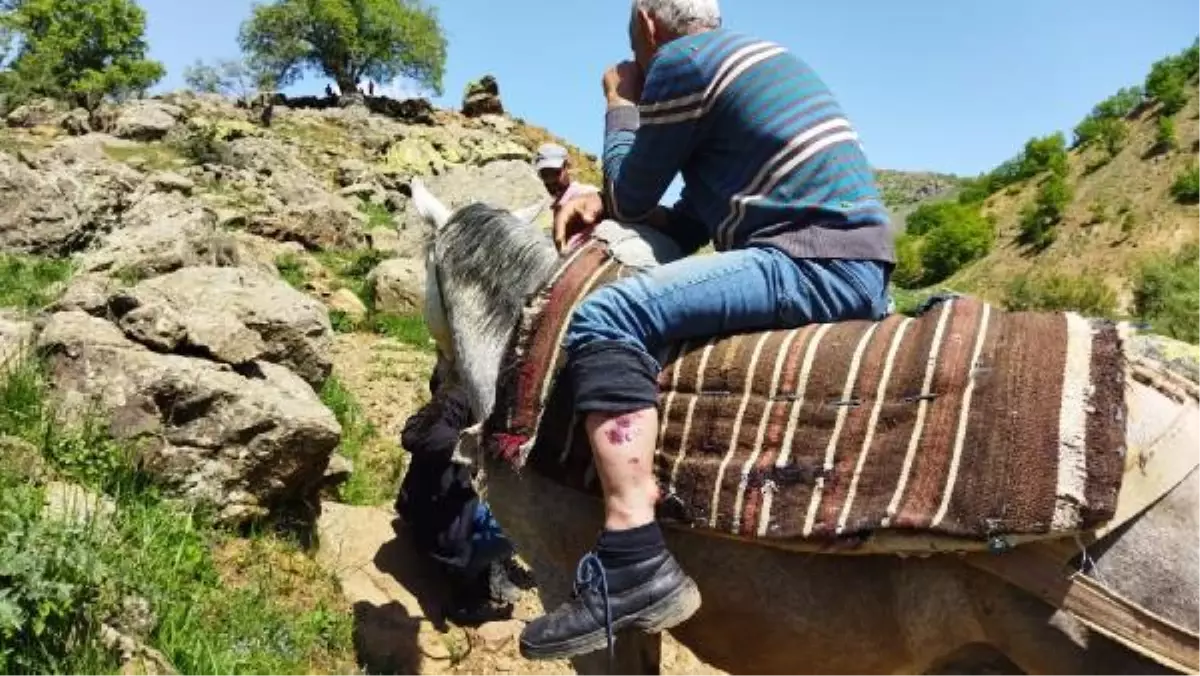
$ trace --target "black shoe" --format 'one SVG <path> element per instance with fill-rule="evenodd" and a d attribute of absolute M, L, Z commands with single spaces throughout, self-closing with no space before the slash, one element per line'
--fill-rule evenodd
<path fill-rule="evenodd" d="M 667 551 L 648 560 L 606 572 L 595 554 L 585 555 L 578 566 L 574 597 L 552 612 L 529 623 L 520 634 L 520 652 L 526 659 L 563 659 L 609 647 L 614 634 L 628 628 L 635 628 L 648 633 L 657 633 L 674 627 L 691 617 L 701 605 L 701 597 L 697 587 Z"/>
<path fill-rule="evenodd" d="M 510 578 L 508 569 L 504 561 L 495 561 L 490 564 L 487 572 L 489 593 L 492 600 L 501 603 L 514 604 L 520 599 L 521 590 Z"/>

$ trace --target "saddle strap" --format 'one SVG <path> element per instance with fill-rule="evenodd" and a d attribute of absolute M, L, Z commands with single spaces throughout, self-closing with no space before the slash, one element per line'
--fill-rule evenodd
<path fill-rule="evenodd" d="M 1122 597 L 1086 575 L 1065 570 L 1059 563 L 1054 551 L 1033 544 L 1001 554 L 974 554 L 965 557 L 966 562 L 1011 584 L 1034 594 L 1050 604 L 1067 612 L 1089 628 L 1166 667 L 1186 673 L 1197 673 L 1200 668 L 1200 636 Z"/>

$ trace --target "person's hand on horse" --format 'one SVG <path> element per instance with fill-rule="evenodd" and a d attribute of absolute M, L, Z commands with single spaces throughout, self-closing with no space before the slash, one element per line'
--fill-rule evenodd
<path fill-rule="evenodd" d="M 609 68 L 604 74 L 602 80 L 602 87 L 609 106 L 624 105 L 636 105 L 641 97 L 644 81 L 644 74 L 640 66 L 634 61 L 623 61 Z"/>
<path fill-rule="evenodd" d="M 603 220 L 604 212 L 603 201 L 599 193 L 589 193 L 571 199 L 564 203 L 554 216 L 553 233 L 555 246 L 560 252 L 564 251 L 573 237 L 591 228 Z"/>

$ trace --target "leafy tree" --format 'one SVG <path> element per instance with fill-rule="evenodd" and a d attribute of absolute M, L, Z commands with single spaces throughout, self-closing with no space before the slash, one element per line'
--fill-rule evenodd
<path fill-rule="evenodd" d="M 1122 118 L 1109 117 L 1098 120 L 1097 127 L 1097 139 L 1103 146 L 1108 155 L 1112 157 L 1119 153 L 1128 137 L 1128 126 Z"/>
<path fill-rule="evenodd" d="M 256 72 L 243 60 L 221 60 L 211 65 L 198 61 L 185 69 L 184 79 L 188 86 L 195 91 L 205 93 L 217 93 L 244 99 L 250 98 L 261 88 L 268 85 L 266 74 Z"/>
<path fill-rule="evenodd" d="M 67 99 L 91 110 L 107 97 L 121 98 L 145 91 L 162 77 L 165 71 L 161 63 L 146 59 L 145 12 L 132 0 L 21 0 L 10 5 L 10 11 L 0 15 L 0 23 L 7 35 L 14 36 L 19 45 L 8 72 L 4 73 L 0 87 L 20 97 L 38 95 Z"/>
<path fill-rule="evenodd" d="M 418 0 L 274 0 L 254 7 L 252 15 L 241 27 L 239 42 L 253 69 L 270 75 L 277 86 L 285 86 L 299 79 L 305 71 L 316 71 L 334 80 L 343 92 L 353 91 L 362 76 L 386 83 L 399 77 L 408 78 L 440 94 L 446 58 L 446 41 L 435 9 L 424 5 Z"/>
<path fill-rule="evenodd" d="M 976 210 L 956 204 L 957 208 L 946 221 L 927 235 L 920 251 L 921 261 L 924 272 L 922 282 L 926 284 L 942 281 L 969 263 L 982 257 L 988 253 L 995 239 L 995 225 Z"/>
<path fill-rule="evenodd" d="M 1026 144 L 1022 156 L 1020 178 L 1028 178 L 1036 175 L 1044 171 L 1050 171 L 1062 175 L 1066 175 L 1067 165 L 1066 138 L 1060 131 L 1048 136 L 1030 139 Z"/>
<path fill-rule="evenodd" d="M 1200 68 L 1200 39 L 1191 46 L 1176 55 L 1166 57 L 1154 63 L 1146 79 L 1145 90 L 1147 95 L 1159 101 L 1162 105 L 1162 112 L 1167 115 L 1171 115 L 1183 108 L 1187 98 L 1188 82 L 1196 77 Z"/>
<path fill-rule="evenodd" d="M 1072 190 L 1062 175 L 1052 174 L 1041 186 L 1033 204 L 1026 207 L 1022 212 L 1020 223 L 1020 238 L 1022 242 L 1040 248 L 1048 247 L 1056 238 L 1056 226 L 1061 220 L 1066 208 L 1072 197 Z"/>
<path fill-rule="evenodd" d="M 1200 342 L 1200 325 L 1197 321 L 1197 308 L 1200 304 L 1200 268 L 1197 264 L 1198 248 L 1192 244 L 1171 255 L 1161 255 L 1150 259 L 1143 264 L 1135 281 L 1133 291 L 1133 306 L 1138 317 L 1150 322 L 1156 332 L 1195 344 Z"/>

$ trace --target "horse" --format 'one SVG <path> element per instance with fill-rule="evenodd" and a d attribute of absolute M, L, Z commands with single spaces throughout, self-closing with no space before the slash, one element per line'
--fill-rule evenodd
<path fill-rule="evenodd" d="M 809 554 L 677 528 L 667 528 L 668 547 L 700 587 L 704 600 L 698 613 L 670 633 L 704 662 L 731 673 L 929 673 L 974 660 L 1003 658 L 1026 673 L 1171 673 L 1159 664 L 1090 629 L 1073 616 L 950 555 L 914 556 Z M 485 420 L 493 408 L 501 360 L 529 296 L 541 288 L 561 260 L 550 238 L 542 229 L 500 208 L 477 202 L 451 211 L 414 179 L 411 204 L 427 224 L 425 320 L 443 358 L 467 387 L 476 420 Z M 1193 632 L 1197 629 L 1200 481 L 1195 470 L 1140 515 L 1086 550 L 1092 575 L 1120 595 Z M 478 479 L 497 516 L 532 569 L 544 602 L 555 603 L 570 592 L 575 561 L 590 547 L 602 519 L 601 501 L 527 471 L 519 473 L 490 454 L 476 454 Z M 1178 402 L 1150 386 L 1132 380 L 1127 387 L 1127 447 L 1143 447 L 1160 436 L 1193 401 Z M 657 673 L 655 638 L 625 633 L 617 641 L 623 673 Z M 633 227 L 634 241 L 646 259 L 671 246 L 659 232 Z M 1156 451 L 1162 453 L 1196 453 L 1195 433 Z M 602 669 L 591 657 L 575 660 L 580 670 Z"/>

